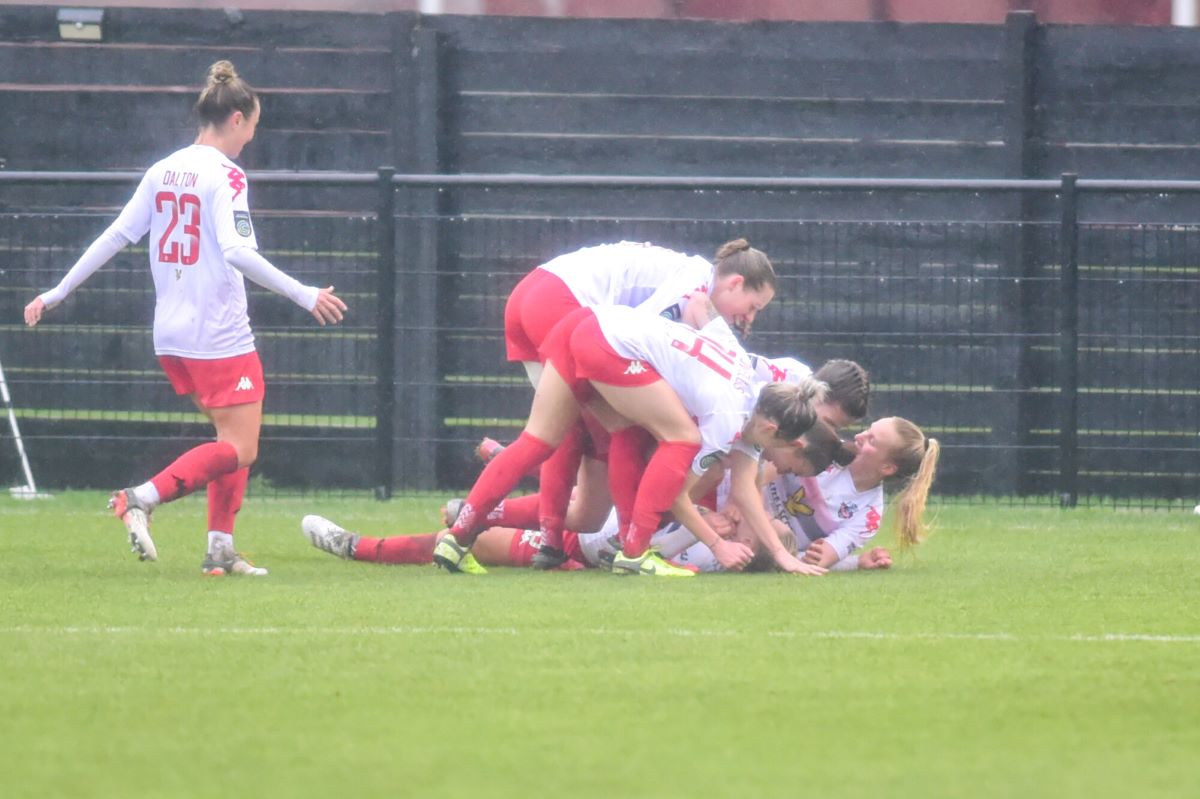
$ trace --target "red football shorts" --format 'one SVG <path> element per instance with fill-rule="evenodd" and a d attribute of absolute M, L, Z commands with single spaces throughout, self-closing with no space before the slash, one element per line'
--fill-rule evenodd
<path fill-rule="evenodd" d="M 585 404 L 593 395 L 593 390 L 587 380 L 578 378 L 575 359 L 571 345 L 573 334 L 579 325 L 589 320 L 595 321 L 594 312 L 589 308 L 577 307 L 560 320 L 547 334 L 538 351 L 540 361 L 553 367 L 568 385 L 579 404 Z"/>
<path fill-rule="evenodd" d="M 258 402 L 264 398 L 265 391 L 262 365 L 257 352 L 253 352 L 227 358 L 207 360 L 186 358 L 174 356 L 159 356 L 159 362 L 176 393 L 180 395 L 195 395 L 200 404 L 207 408 L 218 408 Z"/>
<path fill-rule="evenodd" d="M 505 307 L 504 322 L 507 360 L 512 361 L 539 361 L 538 350 L 555 324 L 581 305 L 561 278 L 544 269 L 537 268 L 524 277 L 510 294 Z"/>
<path fill-rule="evenodd" d="M 648 362 L 628 359 L 617 353 L 604 337 L 597 318 L 593 314 L 578 323 L 571 336 L 570 349 L 574 357 L 574 370 L 576 378 L 624 387 L 635 387 L 649 385 L 662 378 Z"/>

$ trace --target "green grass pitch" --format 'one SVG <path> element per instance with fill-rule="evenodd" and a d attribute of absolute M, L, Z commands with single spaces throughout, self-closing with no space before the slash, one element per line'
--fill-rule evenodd
<path fill-rule="evenodd" d="M 249 499 L 239 519 L 239 546 L 272 572 L 264 580 L 201 577 L 204 502 L 189 499 L 156 513 L 157 564 L 137 563 L 98 493 L 74 493 L 32 503 L 0 498 L 0 793 L 7 797 L 723 796 L 906 797 L 1179 797 L 1200 795 L 1200 519 L 1190 514 L 955 505 L 937 508 L 937 532 L 913 560 L 901 558 L 891 572 L 796 578 L 775 575 L 711 576 L 682 582 L 509 570 L 478 578 L 445 575 L 432 567 L 391 567 L 344 562 L 312 549 L 299 533 L 299 517 L 317 511 L 369 533 L 434 529 L 436 500 Z"/>

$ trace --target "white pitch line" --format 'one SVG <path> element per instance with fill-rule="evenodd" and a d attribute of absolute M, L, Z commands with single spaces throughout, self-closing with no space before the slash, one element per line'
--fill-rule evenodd
<path fill-rule="evenodd" d="M 450 635 L 532 636 L 543 635 L 627 636 L 640 637 L 660 635 L 684 638 L 731 638 L 756 636 L 760 633 L 732 630 L 673 628 L 661 630 L 597 628 L 571 628 L 537 629 L 529 628 L 445 626 L 441 627 L 393 626 L 298 628 L 272 627 L 175 627 L 153 628 L 129 626 L 14 626 L 0 628 L 0 635 L 157 635 L 196 636 L 273 636 L 306 635 L 388 636 Z M 770 638 L 805 640 L 810 639 L 888 640 L 893 641 L 1059 642 L 1070 643 L 1138 643 L 1199 644 L 1200 635 L 1117 633 L 1054 635 L 1025 635 L 991 632 L 962 633 L 950 632 L 806 631 L 775 631 L 760 634 Z"/>

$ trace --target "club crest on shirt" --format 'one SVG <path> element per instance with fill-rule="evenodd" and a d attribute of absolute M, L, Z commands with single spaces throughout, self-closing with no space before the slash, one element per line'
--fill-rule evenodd
<path fill-rule="evenodd" d="M 700 460 L 699 465 L 702 470 L 706 470 L 715 465 L 720 461 L 720 457 L 719 453 L 714 452 L 706 455 Z"/>
<path fill-rule="evenodd" d="M 857 511 L 857 505 L 851 502 L 842 502 L 837 512 L 838 518 L 843 520 L 850 519 Z"/>
<path fill-rule="evenodd" d="M 238 234 L 243 237 L 250 237 L 252 234 L 252 227 L 249 213 L 246 211 L 236 210 L 233 212 L 235 229 Z"/>

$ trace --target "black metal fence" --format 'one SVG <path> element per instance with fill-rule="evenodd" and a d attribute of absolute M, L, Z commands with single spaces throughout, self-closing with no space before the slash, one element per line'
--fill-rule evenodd
<path fill-rule="evenodd" d="M 708 256 L 729 237 L 744 236 L 770 254 L 781 276 L 780 291 L 747 343 L 754 352 L 794 355 L 814 365 L 834 356 L 859 360 L 874 376 L 871 417 L 908 416 L 943 442 L 945 454 L 936 490 L 942 496 L 1191 507 L 1200 493 L 1200 226 L 1180 219 L 1167 200 L 1200 190 L 1200 183 L 1060 180 L 755 179 L 404 175 L 381 172 L 254 175 L 259 207 L 274 188 L 304 188 L 304 208 L 255 213 L 264 255 L 304 282 L 335 286 L 352 308 L 345 325 L 323 329 L 288 302 L 251 286 L 251 315 L 268 378 L 265 426 L 255 489 L 266 490 L 450 491 L 470 484 L 476 470 L 469 453 L 481 434 L 504 438 L 518 430 L 532 396 L 520 368 L 503 361 L 503 301 L 522 274 L 556 254 L 608 240 L 645 240 Z M 153 298 L 142 245 L 127 249 L 33 331 L 20 324 L 22 305 L 58 280 L 90 240 L 108 225 L 138 175 L 0 172 L 0 353 L 36 476 L 49 487 L 105 487 L 132 482 L 209 433 L 160 376 L 149 340 Z M 1167 198 L 1143 223 L 1107 222 L 1097 197 Z M 671 215 L 621 214 L 622 197 L 651 192 L 670 198 Z M 920 197 L 950 193 L 955 218 L 929 214 Z M 0 441 L 0 479 L 18 479 L 15 447 Z M 754 214 L 739 219 L 737 198 L 755 193 Z M 795 212 L 828 200 L 829 219 Z M 64 189 L 72 186 L 71 211 L 52 209 Z M 836 208 L 856 205 L 852 221 L 838 220 Z M 606 214 L 575 213 L 591 204 Z"/>

